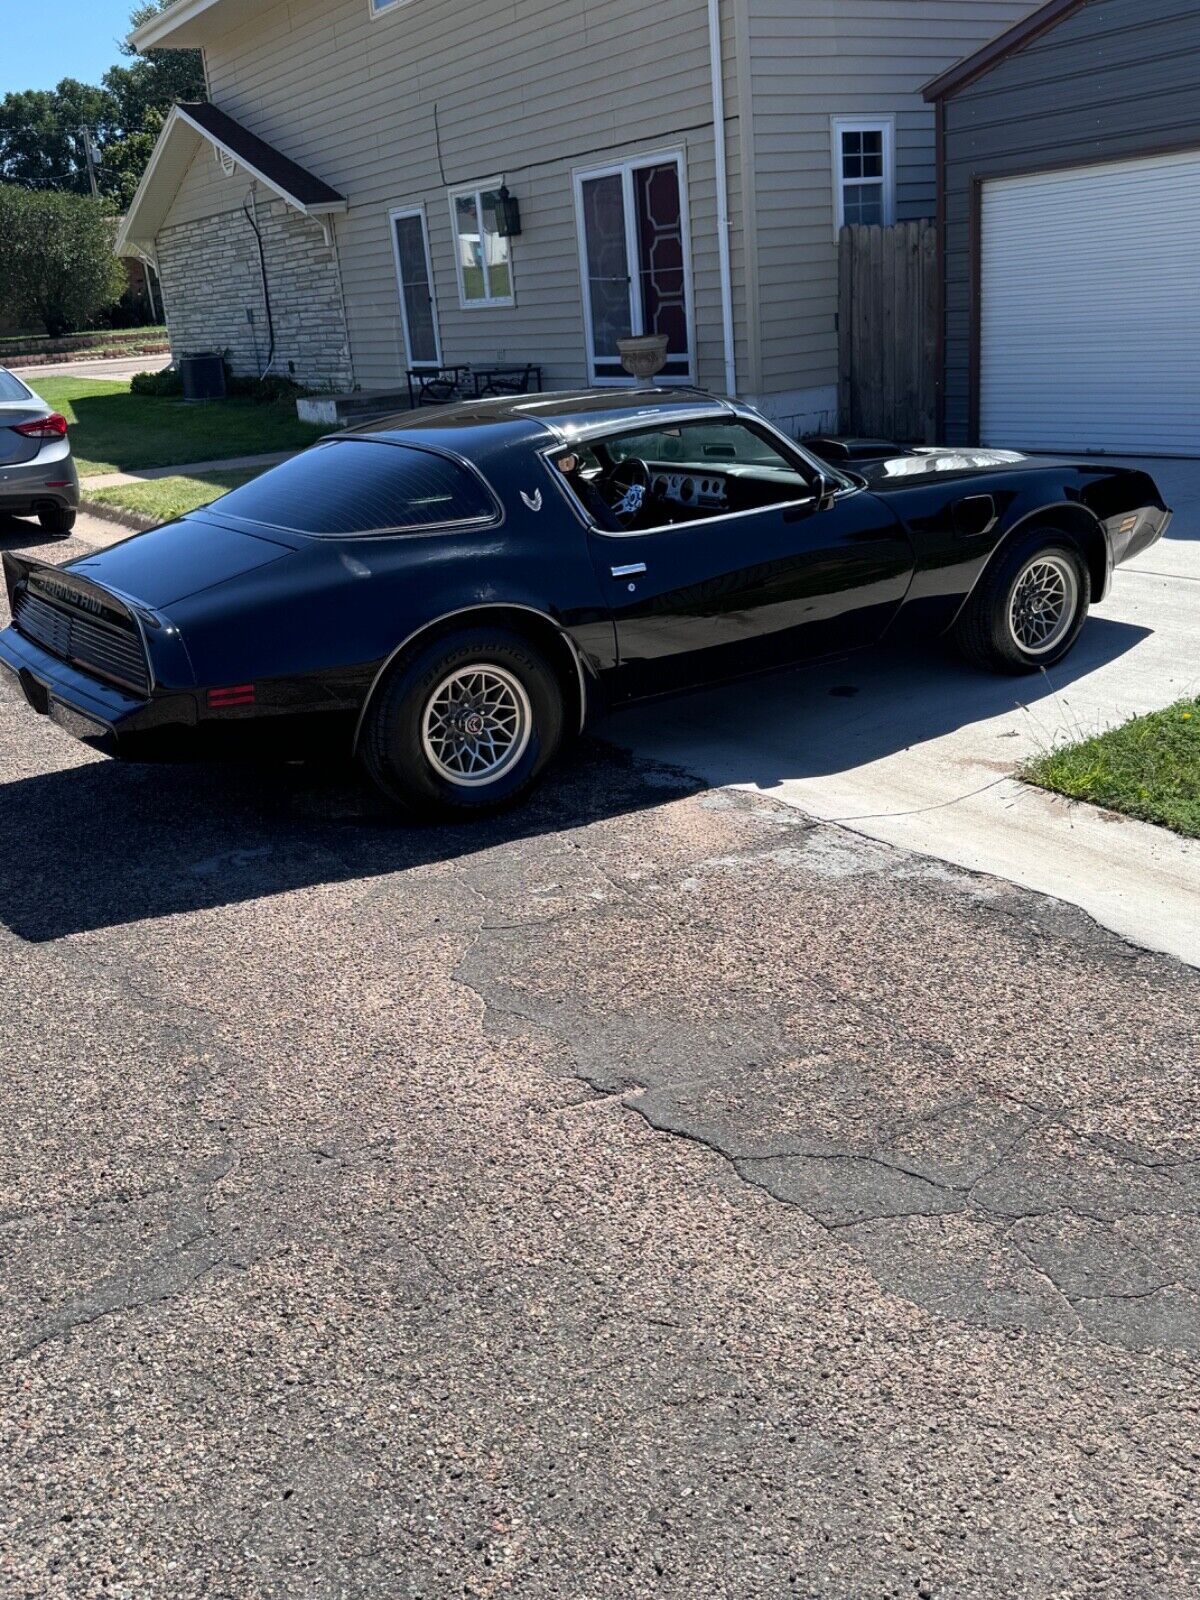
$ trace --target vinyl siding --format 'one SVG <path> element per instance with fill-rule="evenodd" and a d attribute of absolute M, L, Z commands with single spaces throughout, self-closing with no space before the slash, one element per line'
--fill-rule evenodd
<path fill-rule="evenodd" d="M 351 211 L 336 222 L 355 373 L 364 389 L 396 388 L 406 366 L 388 214 L 394 208 L 423 204 L 428 222 L 443 353 L 446 362 L 540 361 L 551 387 L 585 382 L 586 360 L 571 169 L 649 152 L 682 151 L 689 196 L 698 380 L 719 388 L 723 373 L 707 20 L 704 0 L 514 0 L 500 6 L 476 0 L 421 0 L 371 20 L 367 0 L 284 0 L 206 51 L 212 98 L 223 109 L 347 196 Z M 512 243 L 515 307 L 460 308 L 447 189 L 502 175 L 521 204 L 523 234 Z M 745 260 L 739 229 L 738 91 L 728 5 L 726 86 L 735 267 Z M 747 359 L 745 307 L 738 326 L 739 365 Z"/>
<path fill-rule="evenodd" d="M 972 290 L 971 197 L 974 181 L 1068 164 L 1136 157 L 1169 146 L 1200 146 L 1200 14 L 1193 0 L 1092 0 L 1084 7 L 946 101 L 946 309 L 945 434 L 951 442 L 969 441 L 973 379 L 971 367 Z"/>
<path fill-rule="evenodd" d="M 757 234 L 759 328 L 762 394 L 837 383 L 837 252 L 834 231 L 832 116 L 895 116 L 896 220 L 930 216 L 935 210 L 934 116 L 919 92 L 927 81 L 1033 10 L 1032 0 L 749 0 L 748 43 Z"/>

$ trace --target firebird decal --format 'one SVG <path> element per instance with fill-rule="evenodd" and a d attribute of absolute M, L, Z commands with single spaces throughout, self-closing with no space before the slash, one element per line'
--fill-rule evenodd
<path fill-rule="evenodd" d="M 543 506 L 543 498 L 541 490 L 538 488 L 532 496 L 523 490 L 520 492 L 521 498 L 525 505 L 533 512 L 540 512 Z"/>

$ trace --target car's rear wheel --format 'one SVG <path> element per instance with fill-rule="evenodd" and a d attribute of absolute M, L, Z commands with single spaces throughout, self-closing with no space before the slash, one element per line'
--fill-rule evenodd
<path fill-rule="evenodd" d="M 1037 671 L 1063 659 L 1077 641 L 1090 609 L 1091 587 L 1089 567 L 1078 545 L 1067 535 L 1049 528 L 1035 529 L 1015 541 L 987 571 L 967 603 L 954 631 L 959 645 L 969 660 L 992 670 L 1016 674 Z"/>
<path fill-rule="evenodd" d="M 483 627 L 439 638 L 398 662 L 371 699 L 359 746 L 368 775 L 390 800 L 408 813 L 429 817 L 470 818 L 511 805 L 529 791 L 560 745 L 563 729 L 563 697 L 553 671 L 532 644 L 516 633 Z"/>
<path fill-rule="evenodd" d="M 65 537 L 71 533 L 76 523 L 76 510 L 65 506 L 57 506 L 44 509 L 38 513 L 38 520 L 43 530 L 59 537 Z"/>

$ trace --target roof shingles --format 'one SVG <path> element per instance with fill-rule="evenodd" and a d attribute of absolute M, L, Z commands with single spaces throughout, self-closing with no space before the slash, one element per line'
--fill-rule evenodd
<path fill-rule="evenodd" d="M 179 104 L 178 111 L 202 132 L 228 151 L 237 160 L 263 177 L 270 185 L 294 200 L 305 210 L 346 206 L 345 197 L 311 173 L 248 130 L 218 107 L 206 102 Z"/>

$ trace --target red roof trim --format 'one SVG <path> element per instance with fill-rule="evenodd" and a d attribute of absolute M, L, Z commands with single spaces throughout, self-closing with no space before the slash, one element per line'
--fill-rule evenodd
<path fill-rule="evenodd" d="M 1090 0 L 1047 0 L 1046 4 L 926 85 L 922 93 L 927 102 L 944 100 L 985 74 L 1013 54 L 1087 4 Z"/>

